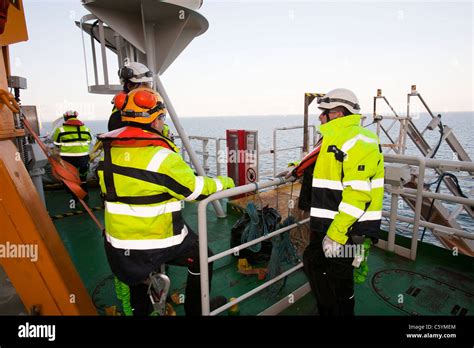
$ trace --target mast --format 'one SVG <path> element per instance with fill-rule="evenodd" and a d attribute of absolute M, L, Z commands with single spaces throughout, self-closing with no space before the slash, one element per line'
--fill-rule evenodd
<path fill-rule="evenodd" d="M 82 30 L 90 35 L 93 62 L 94 81 L 90 84 L 87 76 L 88 89 L 90 93 L 109 94 L 115 94 L 123 88 L 119 85 L 114 85 L 110 83 L 106 54 L 108 49 L 117 55 L 119 67 L 123 67 L 124 61 L 135 61 L 145 64 L 154 74 L 155 87 L 164 100 L 173 123 L 198 175 L 205 176 L 205 172 L 197 157 L 186 132 L 182 126 L 177 113 L 161 81 L 160 77 L 194 38 L 204 33 L 209 27 L 208 21 L 196 11 L 202 4 L 202 0 L 177 0 L 173 1 L 155 0 L 83 0 L 83 5 L 92 14 L 82 17 L 80 22 L 76 23 Z M 95 40 L 99 41 L 102 66 L 99 70 L 95 48 Z M 218 201 L 213 204 L 218 217 L 225 217 L 225 213 Z M 85 39 L 83 34 L 84 56 L 86 60 Z M 99 78 L 99 72 L 103 73 L 101 82 Z M 86 74 L 88 73 L 86 61 Z"/>

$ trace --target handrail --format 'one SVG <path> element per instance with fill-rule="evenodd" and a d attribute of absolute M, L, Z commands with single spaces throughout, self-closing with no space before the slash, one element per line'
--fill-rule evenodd
<path fill-rule="evenodd" d="M 387 190 L 391 195 L 391 208 L 389 213 L 383 211 L 383 215 L 390 218 L 389 234 L 387 244 L 387 249 L 394 252 L 395 240 L 396 221 L 413 223 L 412 236 L 410 251 L 410 259 L 416 260 L 418 237 L 419 226 L 435 229 L 440 232 L 446 234 L 455 235 L 462 238 L 473 240 L 474 234 L 463 230 L 425 221 L 421 221 L 421 211 L 423 200 L 426 197 L 461 204 L 474 205 L 474 199 L 455 196 L 451 196 L 446 194 L 424 191 L 425 168 L 450 170 L 455 171 L 464 171 L 471 172 L 474 168 L 474 162 L 432 159 L 421 157 L 403 155 L 385 154 L 384 158 L 386 163 L 393 163 L 417 165 L 419 168 L 417 182 L 417 188 L 415 189 L 398 186 L 393 187 Z M 414 218 L 403 217 L 398 215 L 396 208 L 399 195 L 408 195 L 415 199 Z"/>
<path fill-rule="evenodd" d="M 209 278 L 208 264 L 213 261 L 233 253 L 235 248 L 223 252 L 210 258 L 208 254 L 207 216 L 207 205 L 212 202 L 217 200 L 247 193 L 273 186 L 278 186 L 295 180 L 295 178 L 276 178 L 274 179 L 245 185 L 222 191 L 215 193 L 203 200 L 198 205 L 198 225 L 200 270 L 201 292 L 202 315 L 210 315 Z M 258 239 L 263 240 L 270 238 L 275 235 L 285 232 L 303 223 L 302 221 L 278 230 Z M 240 249 L 244 248 L 244 245 L 249 246 L 260 242 L 256 240 L 240 245 Z M 214 310 L 212 314 L 217 314 L 224 310 L 225 306 L 218 309 Z M 231 304 L 237 303 L 246 298 L 244 294 Z M 263 284 L 268 286 L 275 282 L 274 278 Z M 252 290 L 252 294 L 261 290 L 262 288 L 258 291 Z M 246 295 L 251 296 L 251 294 Z"/>
<path fill-rule="evenodd" d="M 302 225 L 309 222 L 311 218 L 307 218 L 292 224 L 284 227 L 272 232 L 265 236 L 260 237 L 253 240 L 245 243 L 233 248 L 222 252 L 209 258 L 209 262 L 212 262 L 222 258 L 229 255 L 238 253 L 241 250 L 266 240 L 274 237 L 280 234 Z"/>
<path fill-rule="evenodd" d="M 474 241 L 474 234 L 455 228 L 449 227 L 426 221 L 421 221 L 421 210 L 423 201 L 425 197 L 462 204 L 474 204 L 474 199 L 455 196 L 450 196 L 446 194 L 429 192 L 424 190 L 425 168 L 449 168 L 454 171 L 473 171 L 474 163 L 458 161 L 430 159 L 413 156 L 385 154 L 385 163 L 401 163 L 419 166 L 418 177 L 416 189 L 399 186 L 393 186 L 386 190 L 392 195 L 392 206 L 391 212 L 383 212 L 383 216 L 391 218 L 388 241 L 388 250 L 394 251 L 395 241 L 396 221 L 408 222 L 413 224 L 410 249 L 409 256 L 412 260 L 416 259 L 418 240 L 418 234 L 420 227 L 427 227 L 448 235 L 454 235 Z M 216 315 L 236 304 L 259 292 L 277 281 L 301 268 L 301 263 L 282 274 L 247 292 L 231 302 L 210 312 L 209 281 L 208 264 L 224 257 L 288 231 L 296 227 L 309 222 L 311 218 L 306 218 L 291 225 L 277 230 L 267 235 L 224 251 L 209 257 L 208 252 L 207 219 L 207 205 L 217 200 L 247 193 L 274 186 L 278 186 L 296 180 L 294 179 L 274 178 L 274 179 L 246 185 L 215 193 L 199 203 L 198 208 L 198 232 L 199 236 L 201 297 L 203 315 Z M 410 218 L 397 215 L 397 210 L 393 205 L 395 200 L 402 194 L 415 198 L 414 218 Z"/>
<path fill-rule="evenodd" d="M 274 128 L 273 133 L 273 149 L 269 152 L 274 155 L 273 156 L 273 176 L 275 177 L 277 174 L 277 153 L 280 152 L 287 151 L 300 148 L 303 150 L 305 146 L 300 146 L 285 148 L 278 149 L 277 146 L 277 133 L 278 131 L 282 131 L 300 129 L 304 129 L 304 126 L 290 126 L 288 127 L 284 127 Z M 314 125 L 310 125 L 307 127 L 313 130 L 313 146 L 316 142 L 316 141 L 315 137 L 316 133 L 314 129 Z"/>
<path fill-rule="evenodd" d="M 221 142 L 226 140 L 225 138 L 201 136 L 189 136 L 189 140 L 194 140 L 201 141 L 203 150 L 201 151 L 196 151 L 196 154 L 201 155 L 203 164 L 208 174 L 209 170 L 207 159 L 211 158 L 215 159 L 216 175 L 221 175 L 221 167 L 222 163 L 218 160 L 221 158 Z M 276 169 L 277 161 L 277 154 L 282 152 L 299 149 L 303 150 L 303 146 L 295 146 L 283 148 L 277 148 L 277 140 L 276 133 L 280 131 L 300 129 L 305 128 L 302 126 L 292 126 L 288 127 L 281 127 L 273 129 L 273 146 L 271 149 L 259 150 L 259 156 L 268 155 L 273 155 L 273 178 L 277 175 Z M 212 154 L 206 149 L 209 141 L 215 142 L 215 154 Z M 310 125 L 309 128 L 313 129 L 313 144 L 309 144 L 314 146 L 315 138 L 314 125 Z M 271 172 L 261 172 L 259 167 L 259 177 L 263 174 L 267 174 Z M 183 147 L 182 151 L 182 155 L 185 160 L 185 151 Z M 178 139 L 181 137 L 177 136 L 174 138 Z"/>
<path fill-rule="evenodd" d="M 234 300 L 214 310 L 208 315 L 216 315 L 228 309 L 234 305 L 244 300 L 265 289 L 282 279 L 295 272 L 303 267 L 303 263 L 301 262 L 295 266 L 268 281 L 264 283 L 244 294 L 240 296 Z"/>
<path fill-rule="evenodd" d="M 451 235 L 455 235 L 467 239 L 474 240 L 474 233 L 465 232 L 465 231 L 434 223 L 424 221 L 420 221 L 420 226 L 435 229 L 440 232 L 446 234 Z M 410 223 L 414 223 L 414 218 L 405 217 L 401 216 L 397 216 L 397 220 L 404 222 Z M 386 217 L 390 217 L 390 212 L 382 212 L 382 216 Z"/>
<path fill-rule="evenodd" d="M 214 158 L 216 167 L 216 176 L 221 175 L 221 167 L 220 169 L 221 162 L 219 161 L 220 155 L 220 142 L 222 138 L 201 136 L 191 136 L 193 135 L 187 137 L 191 140 L 202 141 L 202 151 L 195 151 L 196 155 L 201 155 L 202 159 L 202 164 L 206 174 L 209 174 L 210 170 L 208 163 L 208 158 Z M 208 150 L 208 145 L 209 141 L 215 142 L 215 154 L 211 154 Z M 181 150 L 183 159 L 186 161 L 185 155 L 186 151 L 183 146 Z M 180 137 L 176 135 L 175 139 L 180 139 Z"/>
<path fill-rule="evenodd" d="M 410 164 L 415 165 L 421 161 L 423 161 L 426 167 L 434 169 L 439 168 L 442 166 L 446 167 L 450 167 L 452 171 L 474 171 L 474 162 L 461 161 L 451 160 L 433 159 L 421 157 L 405 155 L 391 154 L 384 154 L 384 158 L 385 162 L 406 164 Z"/>

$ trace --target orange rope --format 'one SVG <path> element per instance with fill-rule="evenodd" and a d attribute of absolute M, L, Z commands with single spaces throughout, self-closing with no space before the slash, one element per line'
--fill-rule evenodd
<path fill-rule="evenodd" d="M 5 90 L 0 89 L 0 104 L 6 105 L 11 111 L 15 113 L 19 113 L 22 117 L 22 121 L 25 127 L 35 140 L 47 157 L 49 161 L 53 167 L 53 169 L 59 166 L 64 170 L 68 171 L 68 166 L 63 165 L 55 160 L 49 150 L 39 138 L 37 134 L 35 133 L 25 115 L 23 114 L 19 105 L 12 94 Z M 78 197 L 78 199 L 92 219 L 94 221 L 101 231 L 104 231 L 104 227 L 98 220 L 87 205 L 82 198 Z M 55 177 L 62 181 L 68 187 L 72 185 L 74 189 L 73 192 L 80 190 L 85 194 L 81 187 L 75 183 L 65 179 L 54 170 L 53 170 L 53 174 L 56 174 Z"/>

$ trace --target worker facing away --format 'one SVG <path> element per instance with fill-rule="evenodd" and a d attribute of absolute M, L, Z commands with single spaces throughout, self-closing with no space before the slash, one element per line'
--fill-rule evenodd
<path fill-rule="evenodd" d="M 61 158 L 78 168 L 82 189 L 87 192 L 87 176 L 89 168 L 89 144 L 91 143 L 92 137 L 90 129 L 79 120 L 78 119 L 78 111 L 67 111 L 63 114 L 64 122 L 60 127 L 56 128 L 52 138 L 53 142 L 60 150 L 60 154 Z"/>
<path fill-rule="evenodd" d="M 131 91 L 137 88 L 152 88 L 153 80 L 153 73 L 144 65 L 135 61 L 130 63 L 126 63 L 123 67 L 118 70 L 118 74 L 123 87 L 123 93 L 127 94 Z M 122 120 L 122 116 L 120 110 L 117 109 L 115 105 L 114 106 L 108 124 L 108 130 L 111 131 L 124 127 L 126 124 Z"/>
<path fill-rule="evenodd" d="M 123 93 L 127 94 L 133 90 L 139 88 L 152 88 L 153 82 L 153 73 L 145 65 L 137 62 L 126 63 L 122 68 L 119 69 L 118 74 L 123 87 Z M 123 127 L 127 125 L 127 122 L 122 121 L 122 116 L 120 111 L 114 106 L 108 124 L 108 131 L 112 131 Z M 165 123 L 161 130 L 161 134 L 173 141 L 174 141 L 174 136 L 170 131 L 170 127 Z"/>
<path fill-rule="evenodd" d="M 360 280 L 361 262 L 365 271 L 369 245 L 378 240 L 381 221 L 384 189 L 384 162 L 378 137 L 372 132 L 360 126 L 360 108 L 358 100 L 354 93 L 348 89 L 334 89 L 318 100 L 319 108 L 322 112 L 319 118 L 321 125 L 322 142 L 313 173 L 310 217 L 311 239 L 303 255 L 304 269 L 316 299 L 320 316 L 349 316 L 354 315 L 355 300 L 354 295 L 354 268 L 356 268 L 356 281 Z"/>
<path fill-rule="evenodd" d="M 151 303 L 147 294 L 147 279 L 152 272 L 160 272 L 160 265 L 167 264 L 188 267 L 188 272 L 184 306 L 186 315 L 201 315 L 201 300 L 198 238 L 182 218 L 181 211 L 184 201 L 194 201 L 203 199 L 215 192 L 234 187 L 232 179 L 222 176 L 215 178 L 196 176 L 177 151 L 176 146 L 168 139 L 161 134 L 166 115 L 166 109 L 159 93 L 147 88 L 137 88 L 128 93 L 118 94 L 115 98 L 115 104 L 127 126 L 99 136 L 104 146 L 104 158 L 99 164 L 98 173 L 102 194 L 105 201 L 105 249 L 111 269 L 118 279 L 130 287 L 130 302 L 134 315 L 148 315 L 151 311 Z M 209 264 L 209 276 L 211 281 L 213 264 Z"/>

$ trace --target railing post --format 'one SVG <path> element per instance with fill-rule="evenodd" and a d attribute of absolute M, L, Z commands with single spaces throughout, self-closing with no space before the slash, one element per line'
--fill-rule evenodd
<path fill-rule="evenodd" d="M 413 228 L 413 232 L 410 251 L 410 257 L 413 261 L 416 259 L 418 238 L 418 232 L 420 223 L 421 213 L 423 198 L 422 194 L 424 185 L 425 165 L 425 160 L 421 158 L 418 158 L 419 166 L 419 171 L 417 181 L 417 194 L 415 208 L 415 212 Z"/>
<path fill-rule="evenodd" d="M 207 216 L 206 212 L 207 208 L 207 202 L 203 202 L 203 204 L 198 204 L 198 226 L 199 248 L 200 279 L 201 291 L 201 297 L 202 315 L 209 315 L 210 311 L 209 283 L 209 274 L 208 247 L 207 224 Z"/>
<path fill-rule="evenodd" d="M 103 70 L 104 80 L 104 85 L 109 86 L 108 72 L 107 63 L 106 51 L 105 42 L 105 37 L 103 23 L 100 19 L 99 22 L 99 34 L 101 49 L 102 66 Z"/>
<path fill-rule="evenodd" d="M 204 176 L 205 174 L 204 170 L 200 164 L 194 151 L 190 143 L 190 141 L 186 132 L 182 126 L 172 103 L 163 85 L 159 76 L 155 74 L 155 80 L 156 88 L 163 98 L 167 107 L 167 110 L 178 133 L 181 139 L 182 144 L 186 149 L 188 153 L 191 163 L 193 163 L 195 169 L 198 175 Z M 221 206 L 218 200 L 212 203 L 218 217 L 225 217 L 226 215 Z"/>
<path fill-rule="evenodd" d="M 220 139 L 218 138 L 215 139 L 216 143 L 215 147 L 216 151 L 216 176 L 220 176 L 221 175 L 221 171 L 220 164 L 221 166 L 220 159 Z"/>
<path fill-rule="evenodd" d="M 387 250 L 391 252 L 395 251 L 394 250 L 395 243 L 396 229 L 397 214 L 398 206 L 398 194 L 393 191 L 392 193 L 391 202 L 390 221 L 389 228 L 389 232 L 387 244 Z M 395 187 L 397 188 L 392 187 L 392 190 L 396 189 L 397 190 L 401 188 L 399 187 Z"/>
<path fill-rule="evenodd" d="M 208 162 L 209 154 L 208 156 L 207 150 L 208 140 L 206 139 L 200 139 L 202 142 L 202 148 L 203 168 L 207 176 L 209 172 L 209 167 Z"/>
<path fill-rule="evenodd" d="M 277 134 L 276 136 L 277 129 L 274 129 L 273 132 L 273 177 L 276 177 L 277 173 L 276 174 L 276 169 L 277 163 L 276 165 L 277 147 Z"/>
<path fill-rule="evenodd" d="M 308 126 L 309 120 L 308 121 L 309 115 L 309 98 L 307 94 L 305 92 L 304 101 L 304 114 L 303 135 L 303 153 L 305 153 L 309 152 L 309 146 L 308 142 L 309 142 L 308 130 Z M 276 175 L 276 173 L 273 174 Z"/>
<path fill-rule="evenodd" d="M 253 191 L 257 187 L 257 183 L 253 183 L 218 192 L 215 193 L 203 200 L 198 205 L 198 227 L 199 249 L 200 280 L 201 290 L 201 295 L 202 315 L 210 315 L 209 272 L 208 237 L 207 234 L 207 205 L 220 199 L 234 196 L 238 194 L 247 193 Z M 261 183 L 260 188 L 264 188 L 285 183 L 294 181 L 294 178 L 292 179 L 277 178 L 272 180 Z"/>

